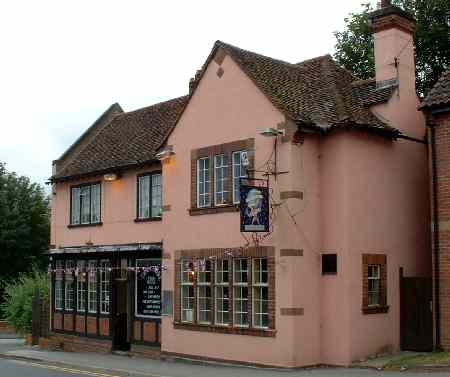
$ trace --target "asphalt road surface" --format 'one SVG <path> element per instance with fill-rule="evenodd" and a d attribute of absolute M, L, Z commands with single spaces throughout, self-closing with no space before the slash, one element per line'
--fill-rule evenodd
<path fill-rule="evenodd" d="M 34 362 L 14 360 L 4 359 L 0 359 L 0 377 L 64 377 L 68 376 L 77 377 L 84 377 L 88 376 L 95 377 L 122 377 L 123 375 L 91 371 L 80 367 L 78 368 L 53 365 Z"/>

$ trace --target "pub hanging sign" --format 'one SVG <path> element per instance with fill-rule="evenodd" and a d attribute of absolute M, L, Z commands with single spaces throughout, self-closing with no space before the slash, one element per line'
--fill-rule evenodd
<path fill-rule="evenodd" d="M 240 204 L 241 232 L 269 232 L 269 187 L 264 187 L 240 184 Z"/>

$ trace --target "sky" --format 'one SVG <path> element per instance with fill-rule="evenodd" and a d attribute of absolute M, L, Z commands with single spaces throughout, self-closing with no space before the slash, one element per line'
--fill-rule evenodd
<path fill-rule="evenodd" d="M 306 59 L 334 52 L 335 37 L 332 32 L 344 29 L 344 18 L 351 12 L 360 10 L 363 0 L 225 0 L 166 0 L 162 1 L 68 0 L 15 0 L 0 2 L 0 107 L 2 116 L 0 122 L 0 161 L 6 163 L 7 170 L 28 176 L 34 182 L 42 184 L 51 176 L 51 165 L 112 103 L 117 102 L 128 111 L 187 94 L 189 80 L 203 64 L 215 41 L 219 39 L 242 48 L 293 63 Z"/>

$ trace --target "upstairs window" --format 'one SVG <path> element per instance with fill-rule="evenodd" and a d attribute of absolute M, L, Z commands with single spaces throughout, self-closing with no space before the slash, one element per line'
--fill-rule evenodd
<path fill-rule="evenodd" d="M 94 184 L 90 184 L 74 187 L 71 188 L 71 225 L 80 225 L 97 224 L 101 222 L 101 187 L 99 182 Z"/>
<path fill-rule="evenodd" d="M 211 204 L 211 182 L 210 161 L 210 157 L 204 157 L 199 159 L 197 163 L 197 185 L 198 183 L 197 192 L 197 202 L 199 208 L 205 207 L 209 207 Z"/>
<path fill-rule="evenodd" d="M 232 156 L 233 170 L 233 204 L 240 204 L 240 179 L 247 177 L 247 168 L 244 164 L 248 164 L 247 151 L 236 151 L 238 152 L 233 152 Z"/>
<path fill-rule="evenodd" d="M 162 178 L 161 173 L 154 173 L 143 175 L 138 177 L 138 220 L 151 219 L 160 219 L 162 215 Z"/>
<path fill-rule="evenodd" d="M 229 196 L 230 196 L 228 180 L 230 179 L 229 174 L 229 165 L 228 156 L 224 154 L 215 155 L 215 205 L 223 205 L 229 203 Z"/>

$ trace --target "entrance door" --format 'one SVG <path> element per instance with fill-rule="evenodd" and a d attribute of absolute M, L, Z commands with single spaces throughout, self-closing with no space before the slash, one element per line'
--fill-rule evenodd
<path fill-rule="evenodd" d="M 113 317 L 113 346 L 115 350 L 119 350 L 126 351 L 130 349 L 130 345 L 128 333 L 128 281 L 125 270 L 118 270 L 120 271 L 114 278 L 114 294 Z M 123 261 L 120 261 L 123 268 Z"/>
<path fill-rule="evenodd" d="M 400 271 L 400 284 L 401 306 L 400 310 L 401 342 L 401 349 L 415 351 L 431 351 L 433 347 L 432 304 L 432 282 L 431 278 L 414 277 L 403 277 Z"/>

